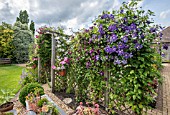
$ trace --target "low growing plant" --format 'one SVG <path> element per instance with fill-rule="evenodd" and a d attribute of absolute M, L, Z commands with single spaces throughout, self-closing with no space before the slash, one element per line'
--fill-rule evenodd
<path fill-rule="evenodd" d="M 44 103 L 47 103 L 49 101 L 45 98 L 42 98 L 42 99 L 38 101 L 38 107 L 42 107 Z"/>
<path fill-rule="evenodd" d="M 12 92 L 15 90 L 11 90 L 7 89 L 8 90 L 1 89 L 2 95 L 0 95 L 0 104 L 6 103 L 7 102 L 11 100 L 9 99 L 11 99 L 16 95 Z"/>

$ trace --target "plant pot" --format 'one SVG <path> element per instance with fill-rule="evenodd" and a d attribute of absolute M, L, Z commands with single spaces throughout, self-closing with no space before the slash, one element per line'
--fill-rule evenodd
<path fill-rule="evenodd" d="M 61 70 L 57 73 L 61 76 L 65 76 L 66 72 L 66 70 L 64 69 Z"/>
<path fill-rule="evenodd" d="M 14 104 L 12 103 L 14 102 L 9 102 L 5 103 L 1 105 L 0 106 L 0 112 L 6 112 L 13 109 Z"/>

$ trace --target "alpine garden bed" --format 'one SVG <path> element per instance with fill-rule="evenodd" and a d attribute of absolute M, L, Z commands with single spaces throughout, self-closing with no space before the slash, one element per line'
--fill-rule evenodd
<path fill-rule="evenodd" d="M 31 102 L 30 104 L 30 101 L 26 100 L 26 108 L 29 112 L 28 111 L 29 115 L 34 115 L 38 114 L 43 115 L 54 115 L 52 114 L 57 115 L 67 115 L 64 110 L 59 107 L 58 105 L 53 102 L 51 98 L 47 95 L 42 95 L 40 100 L 39 98 L 35 99 L 33 103 Z"/>

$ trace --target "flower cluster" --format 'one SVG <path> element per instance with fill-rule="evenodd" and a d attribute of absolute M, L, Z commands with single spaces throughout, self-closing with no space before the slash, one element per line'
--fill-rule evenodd
<path fill-rule="evenodd" d="M 87 107 L 83 106 L 83 104 L 81 101 L 80 104 L 76 109 L 76 114 L 81 115 L 99 115 L 100 113 L 99 109 L 99 105 L 95 103 L 93 103 L 93 107 L 90 107 L 89 103 L 90 104 L 89 102 L 86 102 Z"/>

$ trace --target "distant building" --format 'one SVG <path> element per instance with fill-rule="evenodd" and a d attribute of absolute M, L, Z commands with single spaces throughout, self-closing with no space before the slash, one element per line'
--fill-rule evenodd
<path fill-rule="evenodd" d="M 163 45 L 167 44 L 165 45 L 169 47 L 168 48 L 166 51 L 163 47 L 161 49 L 163 53 L 162 60 L 164 62 L 170 62 L 170 26 L 168 27 L 161 32 L 163 33 L 162 40 L 161 41 Z"/>

